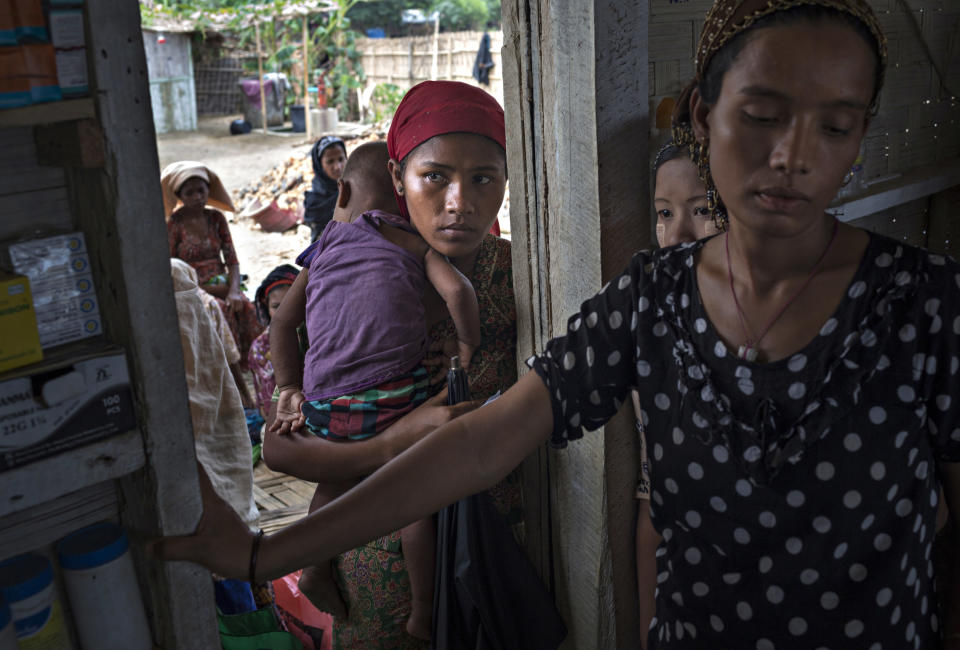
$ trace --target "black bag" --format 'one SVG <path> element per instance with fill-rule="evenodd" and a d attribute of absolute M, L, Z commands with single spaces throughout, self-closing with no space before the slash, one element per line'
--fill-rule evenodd
<path fill-rule="evenodd" d="M 555 650 L 567 635 L 567 630 L 550 594 L 514 537 L 509 526 L 497 510 L 489 494 L 485 492 L 465 498 L 439 512 L 437 557 L 431 646 L 433 650 Z"/>

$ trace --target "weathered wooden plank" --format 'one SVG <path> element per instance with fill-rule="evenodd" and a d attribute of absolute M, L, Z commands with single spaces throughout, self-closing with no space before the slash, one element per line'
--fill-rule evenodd
<path fill-rule="evenodd" d="M 595 27 L 596 53 L 595 76 L 599 220 L 601 281 L 607 282 L 620 273 L 638 249 L 651 245 L 654 229 L 649 191 L 648 165 L 636 162 L 648 160 L 650 124 L 647 74 L 650 57 L 643 41 L 649 18 L 645 2 L 621 3 L 614 0 L 597 0 L 595 7 Z M 635 523 L 636 514 L 635 483 L 639 467 L 639 445 L 633 424 L 632 406 L 627 402 L 619 414 L 606 424 L 603 431 L 603 464 L 598 470 L 603 487 L 605 511 L 601 514 L 605 536 L 600 545 L 600 647 L 639 648 L 642 632 L 634 613 L 638 611 L 636 582 Z M 692 23 L 691 32 L 681 31 L 675 37 L 689 47 L 692 40 Z M 669 79 L 657 69 L 658 78 Z"/>
<path fill-rule="evenodd" d="M 542 66 L 543 118 L 542 128 L 545 193 L 542 235 L 547 255 L 532 262 L 546 267 L 550 289 L 548 311 L 543 315 L 545 328 L 552 336 L 563 332 L 567 315 L 577 310 L 581 301 L 601 287 L 601 258 L 599 213 L 595 67 L 596 55 L 594 2 L 579 0 L 567 3 L 541 2 L 540 46 Z M 555 546 L 554 564 L 557 578 L 557 598 L 571 630 L 565 646 L 572 648 L 603 648 L 600 644 L 599 580 L 604 537 L 603 496 L 603 437 L 594 434 L 561 453 L 551 452 L 551 468 Z"/>
<path fill-rule="evenodd" d="M 503 4 L 505 93 L 511 178 L 511 221 L 521 357 L 541 348 L 549 336 L 562 332 L 568 315 L 600 288 L 602 281 L 620 270 L 634 251 L 651 240 L 645 163 L 638 171 L 636 161 L 647 156 L 649 86 L 646 55 L 646 7 L 593 0 L 564 3 L 514 1 Z M 617 612 L 635 612 L 635 574 L 631 550 L 632 492 L 633 478 L 623 479 L 635 462 L 627 452 L 634 443 L 628 414 L 606 431 L 610 441 L 595 433 L 563 451 L 527 460 L 524 467 L 540 481 L 540 488 L 525 477 L 525 506 L 541 511 L 527 514 L 528 534 L 545 550 L 532 556 L 549 564 L 547 499 L 541 498 L 542 478 L 549 470 L 551 482 L 554 563 L 558 602 L 572 631 L 565 647 L 636 647 L 635 616 L 616 617 Z M 609 519 L 614 514 L 622 519 L 608 531 Z M 618 465 L 610 458 L 615 453 L 626 459 Z"/>
<path fill-rule="evenodd" d="M 0 518 L 0 559 L 26 552 L 45 546 L 82 527 L 99 521 L 110 520 L 117 521 L 119 514 L 119 506 L 114 481 L 106 481 L 67 494 L 38 506 Z"/>
<path fill-rule="evenodd" d="M 38 190 L 47 190 L 67 187 L 63 168 L 21 165 L 12 169 L 0 170 L 0 195 L 4 196 Z"/>
<path fill-rule="evenodd" d="M 927 246 L 932 251 L 957 257 L 957 253 L 960 249 L 960 220 L 956 219 L 960 211 L 960 184 L 931 197 L 929 213 L 929 223 L 927 235 Z"/>
<path fill-rule="evenodd" d="M 289 504 L 283 502 L 275 497 L 270 493 L 255 484 L 253 489 L 255 504 L 262 510 L 266 509 L 269 510 L 282 509 L 288 507 Z"/>
<path fill-rule="evenodd" d="M 85 3 L 90 71 L 98 118 L 105 129 L 107 164 L 102 170 L 70 170 L 70 186 L 76 190 L 77 218 L 90 246 L 101 311 L 109 337 L 127 349 L 150 470 L 129 475 L 119 482 L 123 493 L 121 517 L 125 524 L 152 534 L 184 534 L 194 530 L 201 513 L 194 446 L 172 286 L 159 186 L 159 172 L 138 3 Z M 209 571 L 192 564 L 147 562 L 134 553 L 156 644 L 165 648 L 215 648 L 219 644 Z"/>
<path fill-rule="evenodd" d="M 71 211 L 68 192 L 64 186 L 34 191 L 0 195 L 0 240 L 10 240 L 25 236 L 36 236 L 39 232 L 60 231 L 70 231 L 75 227 Z"/>
<path fill-rule="evenodd" d="M 265 532 L 270 533 L 285 527 L 301 519 L 307 514 L 307 510 L 306 506 L 297 506 L 288 508 L 263 512 L 261 515 L 260 526 Z"/>
<path fill-rule="evenodd" d="M 38 505 L 67 493 L 133 472 L 144 466 L 145 456 L 140 431 L 133 431 L 103 440 L 0 473 L 0 517 Z"/>
<path fill-rule="evenodd" d="M 542 245 L 537 235 L 537 225 L 540 214 L 540 195 L 534 182 L 542 149 L 542 140 L 536 130 L 540 120 L 541 91 L 540 82 L 539 42 L 532 34 L 532 26 L 539 22 L 539 4 L 529 4 L 529 20 L 526 3 L 509 1 L 502 4 L 503 46 L 501 52 L 504 71 L 504 106 L 506 122 L 508 169 L 513 170 L 510 183 L 511 193 L 510 212 L 513 273 L 517 312 L 517 362 L 520 373 L 527 371 L 523 360 L 539 348 L 545 334 L 540 328 L 540 308 L 544 291 L 549 292 L 549 287 L 541 289 L 541 277 L 532 263 L 534 248 Z M 554 584 L 550 527 L 549 456 L 544 444 L 524 461 L 522 471 L 524 501 L 525 551 L 546 584 Z"/>
<path fill-rule="evenodd" d="M 280 489 L 271 492 L 271 496 L 282 503 L 287 507 L 293 506 L 303 502 L 303 498 L 297 493 L 289 489 Z"/>
<path fill-rule="evenodd" d="M 90 98 L 76 99 L 45 103 L 19 108 L 0 111 L 0 128 L 35 125 L 77 119 L 95 117 L 94 101 Z"/>
<path fill-rule="evenodd" d="M 313 497 L 316 489 L 316 485 L 299 479 L 294 479 L 286 484 L 287 489 L 299 496 L 301 500 L 305 500 L 308 504 Z"/>

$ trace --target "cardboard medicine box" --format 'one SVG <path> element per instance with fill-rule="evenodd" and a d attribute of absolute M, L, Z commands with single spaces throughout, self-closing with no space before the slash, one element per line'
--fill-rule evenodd
<path fill-rule="evenodd" d="M 89 256 L 82 233 L 75 233 L 13 243 L 9 247 L 9 256 L 14 269 L 30 278 L 41 344 L 46 349 L 81 339 L 102 334 L 102 322 L 99 312 Z"/>
<path fill-rule="evenodd" d="M 58 454 L 67 450 L 132 430 L 137 424 L 125 353 L 120 347 L 111 346 L 92 350 L 85 354 L 56 358 L 0 381 L 0 472 Z"/>
<path fill-rule="evenodd" d="M 0 372 L 5 371 L 42 360 L 43 356 L 30 287 L 29 279 L 25 276 L 0 272 L 0 331 L 3 335 L 0 339 Z"/>

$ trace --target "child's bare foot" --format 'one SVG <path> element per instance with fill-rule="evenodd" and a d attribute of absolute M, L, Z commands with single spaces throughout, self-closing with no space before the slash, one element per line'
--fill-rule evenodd
<path fill-rule="evenodd" d="M 407 633 L 416 638 L 427 641 L 431 640 L 432 618 L 432 601 L 413 601 L 411 614 L 406 624 L 406 629 Z"/>
<path fill-rule="evenodd" d="M 333 567 L 326 565 L 304 568 L 297 584 L 300 590 L 316 608 L 331 615 L 337 619 L 345 619 L 347 615 L 347 608 L 333 575 Z"/>

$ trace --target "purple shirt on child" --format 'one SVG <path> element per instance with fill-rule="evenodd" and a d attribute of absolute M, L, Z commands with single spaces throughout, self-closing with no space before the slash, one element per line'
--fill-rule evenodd
<path fill-rule="evenodd" d="M 370 211 L 350 223 L 330 221 L 318 240 L 297 257 L 297 264 L 310 268 L 306 290 L 306 323 L 309 345 L 304 364 L 303 393 L 307 400 L 329 399 L 364 390 L 411 371 L 422 359 L 426 350 L 427 334 L 422 298 L 426 280 L 423 259 L 380 236 L 376 225 L 383 224 L 416 233 L 415 229 L 401 217 L 381 211 Z"/>

